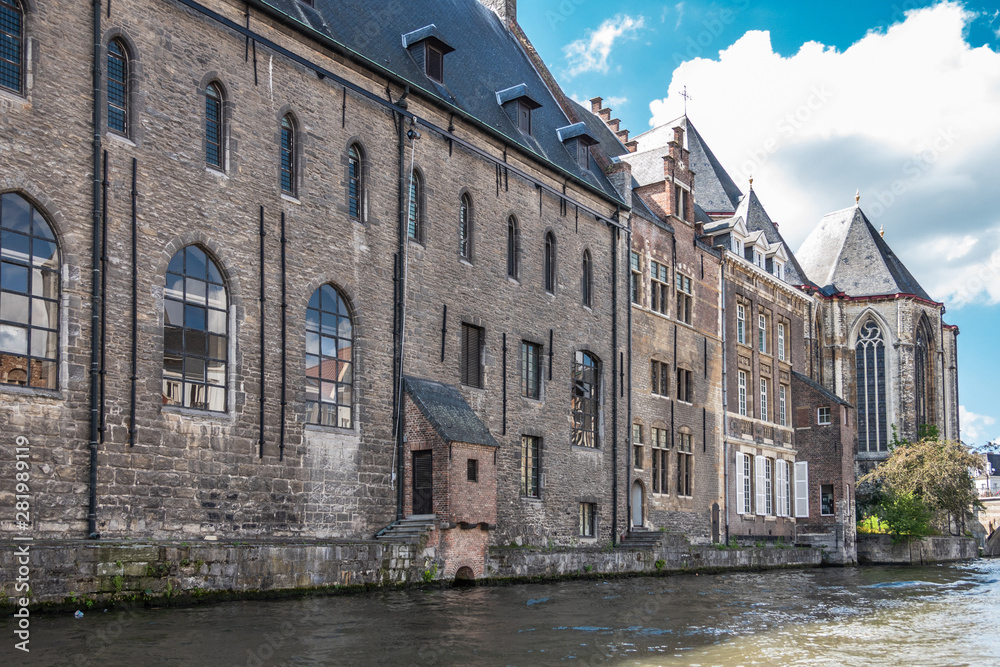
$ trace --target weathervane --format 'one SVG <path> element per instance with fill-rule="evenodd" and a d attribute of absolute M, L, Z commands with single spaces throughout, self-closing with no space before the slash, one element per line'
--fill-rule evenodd
<path fill-rule="evenodd" d="M 693 98 L 687 92 L 686 85 L 685 85 L 681 94 L 681 97 L 684 98 L 684 115 L 687 116 L 687 102 Z"/>

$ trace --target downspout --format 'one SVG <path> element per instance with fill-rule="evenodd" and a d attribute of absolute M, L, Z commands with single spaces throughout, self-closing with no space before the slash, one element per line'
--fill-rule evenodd
<path fill-rule="evenodd" d="M 725 275 L 727 257 L 723 249 L 720 277 L 722 360 L 722 389 L 724 460 L 724 483 L 722 497 L 725 510 L 725 543 L 729 543 L 730 519 L 730 511 L 728 490 L 729 468 L 730 460 L 728 430 L 728 400 L 727 367 L 728 352 L 727 347 Z"/>
<path fill-rule="evenodd" d="M 97 479 L 100 415 L 99 405 L 101 348 L 100 344 L 101 280 L 101 268 L 100 264 L 102 244 L 101 224 L 102 216 L 102 181 L 101 177 L 102 157 L 101 123 L 102 117 L 101 55 L 102 51 L 101 0 L 93 0 L 93 68 L 92 72 L 93 86 L 93 158 L 92 273 L 90 389 L 90 421 L 89 456 L 90 462 L 87 537 L 91 539 L 100 539 L 97 530 Z"/>
<path fill-rule="evenodd" d="M 402 264 L 407 242 L 407 222 L 406 197 L 408 192 L 406 174 L 406 134 L 405 115 L 396 114 L 398 141 L 398 246 L 395 264 L 395 284 L 394 322 L 393 407 L 393 429 L 395 436 L 395 469 L 392 473 L 396 483 L 396 519 L 401 520 L 404 516 L 404 497 L 403 484 L 404 462 L 404 438 L 402 426 L 401 392 L 402 386 L 402 307 L 405 284 L 405 277 Z M 407 87 L 403 95 L 396 103 L 396 107 L 406 110 L 408 106 L 406 100 L 409 91 Z"/>
<path fill-rule="evenodd" d="M 625 275 L 626 284 L 628 288 L 627 307 L 627 357 L 626 361 L 628 370 L 627 387 L 627 408 L 626 441 L 628 443 L 626 460 L 627 464 L 627 500 L 628 518 L 626 524 L 631 527 L 632 515 L 632 490 L 634 463 L 633 458 L 634 444 L 632 440 L 632 426 L 633 422 L 632 403 L 632 310 L 630 280 L 631 282 L 631 267 Z M 631 253 L 631 215 L 626 230 L 626 253 Z M 645 524 L 646 516 L 643 507 L 642 517 Z M 630 263 L 630 254 L 627 256 Z"/>
<path fill-rule="evenodd" d="M 618 244 L 619 228 L 610 226 L 612 257 L 612 435 L 612 543 L 618 544 L 618 456 L 617 451 L 618 435 L 618 368 L 618 339 L 617 286 Z"/>

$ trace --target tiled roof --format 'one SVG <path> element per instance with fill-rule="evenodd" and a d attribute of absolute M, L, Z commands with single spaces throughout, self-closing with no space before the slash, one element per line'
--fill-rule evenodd
<path fill-rule="evenodd" d="M 847 401 L 827 389 L 822 385 L 807 376 L 796 371 L 792 371 L 793 377 L 807 385 L 814 390 L 818 392 L 827 399 L 831 401 L 845 406 L 852 407 Z"/>
<path fill-rule="evenodd" d="M 457 442 L 498 447 L 499 445 L 473 410 L 454 386 L 426 379 L 407 376 L 403 378 L 405 390 L 411 399 L 438 434 L 446 443 Z"/>

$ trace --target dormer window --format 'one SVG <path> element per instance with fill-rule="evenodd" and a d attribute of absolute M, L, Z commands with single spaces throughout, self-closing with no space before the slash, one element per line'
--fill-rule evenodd
<path fill-rule="evenodd" d="M 781 261 L 773 260 L 773 274 L 780 279 L 784 281 L 784 265 Z"/>
<path fill-rule="evenodd" d="M 763 269 L 765 266 L 765 257 L 763 253 L 755 247 L 753 250 L 753 263 L 759 267 Z"/>
<path fill-rule="evenodd" d="M 432 24 L 401 36 L 403 44 L 428 78 L 439 83 L 444 83 L 444 56 L 455 50 L 443 38 L 442 34 L 435 25 Z"/>
<path fill-rule="evenodd" d="M 496 92 L 498 102 L 519 131 L 530 136 L 532 132 L 532 114 L 533 110 L 540 108 L 540 104 L 528 95 L 525 83 Z"/>
<path fill-rule="evenodd" d="M 557 129 L 558 138 L 565 145 L 571 156 L 575 158 L 580 167 L 584 169 L 589 169 L 590 147 L 598 143 L 597 139 L 591 134 L 585 123 L 581 122 Z"/>
<path fill-rule="evenodd" d="M 731 238 L 731 248 L 732 252 L 740 256 L 740 257 L 744 256 L 744 250 L 743 241 L 739 238 L 734 235 Z"/>

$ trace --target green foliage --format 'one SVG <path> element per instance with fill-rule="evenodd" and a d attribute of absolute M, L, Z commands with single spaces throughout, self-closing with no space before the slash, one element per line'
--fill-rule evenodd
<path fill-rule="evenodd" d="M 918 538 L 928 535 L 932 532 L 930 523 L 934 513 L 921 498 L 912 492 L 897 492 L 889 495 L 882 503 L 880 510 L 881 518 L 889 527 L 893 543 L 897 543 L 914 538 Z"/>
<path fill-rule="evenodd" d="M 665 567 L 665 560 L 663 559 L 659 559 L 655 561 L 654 565 L 656 569 L 656 570 L 660 571 L 661 570 Z"/>
<path fill-rule="evenodd" d="M 756 549 L 757 548 L 764 548 L 765 545 L 763 541 L 755 541 L 754 545 Z"/>
<path fill-rule="evenodd" d="M 890 533 L 890 528 L 887 523 L 879 519 L 878 514 L 873 514 L 866 517 L 858 523 L 857 528 L 858 533 L 865 534 L 886 534 Z"/>
<path fill-rule="evenodd" d="M 436 563 L 432 563 L 431 568 L 423 570 L 422 577 L 424 583 L 431 583 L 436 577 L 438 570 Z"/>
<path fill-rule="evenodd" d="M 122 576 L 116 575 L 112 580 L 115 590 L 116 595 L 121 594 L 123 586 L 124 581 Z"/>
<path fill-rule="evenodd" d="M 587 573 L 591 572 L 593 570 L 593 566 L 590 564 L 588 564 L 584 566 L 584 571 Z"/>

